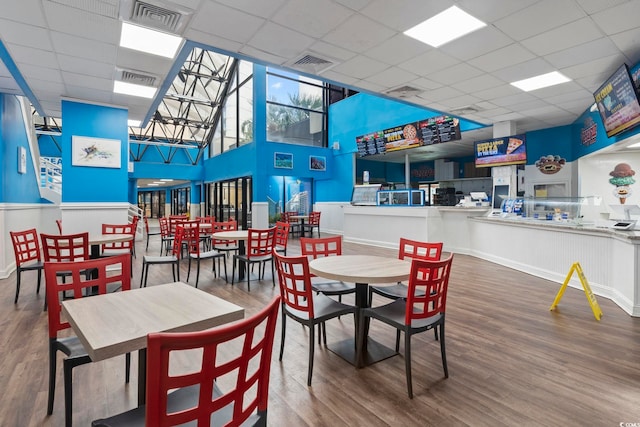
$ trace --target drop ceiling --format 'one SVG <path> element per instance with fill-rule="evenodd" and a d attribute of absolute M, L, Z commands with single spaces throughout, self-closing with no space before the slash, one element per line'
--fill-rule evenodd
<path fill-rule="evenodd" d="M 492 123 L 514 121 L 518 133 L 569 124 L 593 104 L 592 92 L 622 63 L 632 65 L 640 61 L 640 0 L 393 0 L 146 0 L 146 4 L 177 12 L 180 20 L 173 28 L 188 40 L 264 64 L 292 69 L 359 90 L 389 96 L 399 93 L 403 101 L 489 125 L 484 129 L 464 133 L 462 141 L 412 150 L 412 160 L 469 155 L 472 141 L 492 137 Z M 1 0 L 0 37 L 40 110 L 47 116 L 60 117 L 61 99 L 66 98 L 126 107 L 132 120 L 149 117 L 155 101 L 112 93 L 114 78 L 124 70 L 154 76 L 159 87 L 166 81 L 174 61 L 118 47 L 121 21 L 130 19 L 135 0 Z M 488 25 L 436 49 L 404 35 L 403 31 L 451 6 L 456 5 Z M 508 83 L 556 70 L 571 78 L 571 82 L 526 93 Z M 0 64 L 0 92 L 27 95 L 6 66 Z M 318 59 L 301 65 L 295 64 L 306 55 Z"/>

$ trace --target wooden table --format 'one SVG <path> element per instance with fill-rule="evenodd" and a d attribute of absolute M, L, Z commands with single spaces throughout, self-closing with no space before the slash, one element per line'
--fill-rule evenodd
<path fill-rule="evenodd" d="M 139 351 L 138 389 L 138 405 L 145 404 L 146 373 L 146 356 L 147 334 L 154 332 L 178 332 L 203 330 L 241 319 L 245 316 L 243 308 L 181 282 L 166 284 L 72 300 L 62 301 L 62 311 L 93 361 L 98 361 L 137 350 Z"/>
<path fill-rule="evenodd" d="M 368 287 L 370 283 L 380 284 L 385 283 L 393 284 L 408 279 L 410 275 L 411 263 L 407 261 L 394 258 L 369 255 L 341 255 L 318 258 L 309 262 L 309 271 L 318 276 L 339 281 L 356 283 L 356 305 L 359 309 L 369 307 Z M 396 354 L 395 350 L 382 345 L 368 337 L 368 321 L 365 330 L 364 358 L 364 366 L 369 365 L 392 356 Z M 357 367 L 354 339 L 347 339 L 330 349 Z"/>
<path fill-rule="evenodd" d="M 132 240 L 134 239 L 134 236 L 130 234 L 96 234 L 94 235 L 89 235 L 89 244 L 91 247 L 90 252 L 90 257 L 93 259 L 100 257 L 100 248 L 102 244 L 121 242 Z"/>

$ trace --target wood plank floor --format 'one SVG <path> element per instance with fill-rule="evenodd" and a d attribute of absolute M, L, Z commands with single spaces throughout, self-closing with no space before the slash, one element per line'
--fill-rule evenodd
<path fill-rule="evenodd" d="M 269 426 L 617 426 L 621 423 L 640 423 L 640 319 L 632 318 L 607 299 L 597 298 L 605 316 L 596 322 L 583 292 L 569 288 L 556 311 L 548 311 L 560 285 L 472 257 L 455 255 L 448 299 L 446 332 L 449 379 L 443 377 L 438 344 L 431 333 L 420 334 L 413 339 L 413 368 L 414 400 L 406 396 L 403 353 L 359 371 L 322 346 L 317 346 L 312 387 L 306 387 L 308 331 L 289 321 L 283 362 L 277 360 L 281 332 L 278 324 L 270 383 Z M 0 426 L 63 426 L 63 391 L 61 362 L 59 365 L 54 415 L 46 417 L 47 383 L 47 315 L 42 311 L 44 294 L 35 295 L 35 273 L 25 272 L 19 303 L 14 306 L 15 272 L 0 284 Z M 125 385 L 123 356 L 74 368 L 74 426 L 87 426 L 92 420 L 126 410 L 136 405 L 136 355 L 130 385 Z M 247 315 L 254 313 L 277 293 L 268 271 L 264 281 L 253 283 L 249 294 L 244 283 L 231 286 L 205 268 L 201 272 L 199 288 L 245 307 Z M 336 342 L 353 334 L 353 320 L 345 316 L 327 324 L 328 342 Z M 379 323 L 372 322 L 371 336 L 389 346 L 394 346 L 395 332 Z M 366 253 L 395 256 L 395 251 L 345 243 L 344 253 Z M 149 285 L 171 281 L 170 266 L 151 266 Z M 134 260 L 134 287 L 138 287 L 144 244 L 137 242 L 138 258 Z M 157 254 L 159 237 L 152 235 L 149 253 Z M 289 254 L 300 253 L 297 238 L 290 241 Z M 186 261 L 182 266 L 181 277 L 186 279 Z M 373 305 L 386 302 L 378 296 Z M 588 279 L 590 266 L 583 266 Z"/>

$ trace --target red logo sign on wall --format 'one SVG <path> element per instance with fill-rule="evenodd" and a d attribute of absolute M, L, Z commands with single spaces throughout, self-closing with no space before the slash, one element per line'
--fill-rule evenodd
<path fill-rule="evenodd" d="M 597 126 L 593 119 L 590 117 L 584 121 L 584 126 L 581 131 L 581 145 L 588 146 L 592 144 L 596 141 L 597 133 Z"/>

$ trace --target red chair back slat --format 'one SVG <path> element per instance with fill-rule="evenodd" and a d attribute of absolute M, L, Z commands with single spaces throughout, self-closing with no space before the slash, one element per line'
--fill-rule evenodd
<path fill-rule="evenodd" d="M 405 325 L 411 325 L 413 320 L 425 319 L 439 314 L 442 315 L 445 313 L 447 293 L 451 267 L 453 258 L 453 253 L 447 259 L 440 261 L 423 260 L 417 259 L 412 260 L 412 264 L 408 287 L 409 287 L 406 303 Z M 425 292 L 416 292 L 416 288 Z"/>
<path fill-rule="evenodd" d="M 300 237 L 301 254 L 305 256 L 310 260 L 323 257 L 341 255 L 342 253 L 342 236 L 331 236 L 333 237 L 317 238 Z M 311 277 L 316 277 L 312 273 Z"/>
<path fill-rule="evenodd" d="M 290 224 L 286 222 L 278 221 L 276 222 L 275 241 L 275 245 L 279 247 L 286 248 L 288 243 L 288 239 Z"/>
<path fill-rule="evenodd" d="M 308 258 L 305 256 L 286 256 L 274 253 L 277 270 L 282 303 L 301 314 L 306 313 L 309 319 L 314 318 L 313 291 L 311 284 L 311 276 L 308 265 Z"/>
<path fill-rule="evenodd" d="M 272 227 L 267 229 L 248 229 L 248 237 L 246 255 L 248 259 L 266 256 L 271 256 L 275 243 L 275 235 L 276 227 Z"/>
<path fill-rule="evenodd" d="M 57 221 L 56 219 L 56 224 L 59 231 L 59 234 L 62 234 L 62 220 L 58 219 Z"/>
<path fill-rule="evenodd" d="M 312 226 L 319 226 L 320 224 L 321 211 L 315 211 L 314 212 L 310 212 L 309 215 L 308 224 Z"/>
<path fill-rule="evenodd" d="M 422 242 L 404 238 L 400 238 L 399 253 L 398 258 L 402 260 L 406 258 L 412 259 L 431 260 L 440 260 L 443 248 L 443 242 Z"/>
<path fill-rule="evenodd" d="M 41 257 L 40 244 L 39 244 L 37 231 L 35 228 L 16 232 L 10 232 L 15 256 L 16 268 L 32 261 L 41 261 Z"/>
<path fill-rule="evenodd" d="M 41 234 L 42 249 L 45 262 L 63 262 L 82 261 L 90 258 L 89 246 L 89 234 L 86 232 L 77 234 L 63 235 L 57 235 Z"/>
<path fill-rule="evenodd" d="M 146 412 L 145 417 L 147 426 L 167 426 L 180 425 L 192 421 L 197 421 L 198 425 L 210 425 L 211 414 L 230 404 L 234 407 L 228 426 L 239 426 L 256 411 L 266 417 L 267 408 L 271 359 L 280 297 L 276 296 L 265 308 L 250 318 L 227 325 L 203 331 L 180 333 L 156 333 L 148 335 L 147 394 Z M 197 407 L 185 408 L 178 412 L 168 413 L 167 400 L 170 390 L 199 385 L 199 398 Z M 170 358 L 182 351 L 192 354 L 194 350 L 200 350 L 200 368 L 196 372 L 180 375 L 170 371 Z M 223 392 L 219 397 L 213 394 L 216 379 L 221 383 L 233 384 L 233 388 Z M 240 355 L 234 352 L 232 358 L 221 358 L 220 354 L 225 354 L 226 347 L 234 348 L 238 342 L 242 342 Z M 225 381 L 226 377 L 232 377 L 230 381 Z"/>
<path fill-rule="evenodd" d="M 177 225 L 182 222 L 188 220 L 187 216 L 185 215 L 172 215 L 168 217 L 169 223 L 169 234 L 173 236 L 174 235 L 175 235 Z"/>
<path fill-rule="evenodd" d="M 120 284 L 122 290 L 130 290 L 130 264 L 130 254 L 119 255 L 82 261 L 64 262 L 45 262 L 44 267 L 45 274 L 50 338 L 57 338 L 57 333 L 70 327 L 69 323 L 61 319 L 61 300 L 63 292 L 69 292 L 75 299 L 83 297 L 84 291 L 97 288 L 99 294 L 107 294 L 107 285 L 116 283 Z M 65 273 L 64 282 L 59 282 L 58 273 Z M 91 274 L 86 273 L 91 270 Z"/>
<path fill-rule="evenodd" d="M 102 234 L 127 234 L 131 235 L 135 237 L 135 223 L 129 224 L 102 224 Z M 102 250 L 127 250 L 131 251 L 133 249 L 134 239 L 126 241 L 109 243 L 102 244 Z"/>
<path fill-rule="evenodd" d="M 185 221 L 178 225 L 178 229 L 182 229 L 182 241 L 187 245 L 188 253 L 195 254 L 199 256 L 200 252 L 200 229 L 199 224 L 201 223 L 197 220 L 193 220 L 191 221 Z"/>
<path fill-rule="evenodd" d="M 227 221 L 220 221 L 214 222 L 213 227 L 213 232 L 228 231 L 232 231 L 237 230 L 237 221 L 233 220 Z M 215 239 L 214 237 L 213 242 L 214 245 L 228 245 L 230 244 L 235 245 L 236 242 L 232 240 L 220 239 Z"/>

